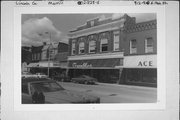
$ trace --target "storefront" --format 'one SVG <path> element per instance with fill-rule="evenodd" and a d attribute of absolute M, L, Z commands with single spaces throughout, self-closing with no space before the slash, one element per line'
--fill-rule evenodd
<path fill-rule="evenodd" d="M 122 72 L 122 76 L 121 83 L 124 84 L 138 85 L 147 86 L 151 86 L 156 87 L 157 85 L 157 60 L 156 55 L 139 55 L 137 56 L 125 56 L 124 59 L 124 68 Z"/>
<path fill-rule="evenodd" d="M 114 83 L 118 83 L 120 79 L 120 73 L 122 70 L 123 62 L 123 58 L 106 58 L 104 59 L 93 59 L 75 60 L 70 60 L 68 65 L 69 67 L 69 71 L 68 73 L 71 78 L 80 76 L 81 75 L 87 75 L 98 79 L 99 82 Z"/>
<path fill-rule="evenodd" d="M 67 66 L 67 62 L 58 62 L 50 61 L 48 64 L 48 61 L 43 61 L 45 62 L 32 63 L 27 67 L 30 68 L 30 72 L 34 74 L 37 73 L 41 73 L 48 74 L 48 66 L 49 68 L 49 73 L 50 77 L 61 74 L 61 73 L 66 72 Z"/>

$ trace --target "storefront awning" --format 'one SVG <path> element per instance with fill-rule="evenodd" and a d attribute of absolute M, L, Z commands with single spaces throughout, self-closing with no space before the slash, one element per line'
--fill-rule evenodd
<path fill-rule="evenodd" d="M 39 65 L 39 63 L 31 63 L 28 65 L 26 66 L 30 68 L 31 67 L 38 67 Z"/>
<path fill-rule="evenodd" d="M 96 69 L 107 68 L 111 69 L 118 68 L 115 66 L 121 66 L 122 64 L 122 62 L 120 62 L 124 59 L 120 58 L 113 58 L 109 59 L 100 59 L 84 60 L 77 60 L 69 61 L 69 63 L 68 67 L 71 68 L 86 69 L 94 69 L 92 68 Z"/>
<path fill-rule="evenodd" d="M 26 67 L 33 68 L 33 67 L 36 68 L 47 68 L 48 67 L 53 68 L 57 67 L 62 68 L 67 68 L 68 66 L 67 62 L 54 62 L 50 61 L 52 62 L 47 63 L 49 62 L 43 62 L 35 63 L 31 63 Z"/>

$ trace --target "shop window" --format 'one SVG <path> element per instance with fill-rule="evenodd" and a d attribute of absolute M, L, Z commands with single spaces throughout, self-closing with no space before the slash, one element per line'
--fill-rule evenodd
<path fill-rule="evenodd" d="M 123 59 L 121 57 L 120 62 L 120 66 L 123 66 Z"/>
<path fill-rule="evenodd" d="M 141 71 L 137 69 L 130 69 L 128 70 L 127 71 L 127 76 L 126 74 L 127 78 L 127 81 L 130 82 L 140 82 L 141 80 L 140 76 L 141 78 Z"/>
<path fill-rule="evenodd" d="M 95 53 L 96 51 L 96 41 L 95 40 L 91 40 L 89 43 L 89 53 Z"/>
<path fill-rule="evenodd" d="M 85 47 L 84 43 L 85 42 L 80 42 L 79 45 L 79 54 L 84 54 L 85 52 L 85 51 L 84 48 L 85 50 L 84 45 Z"/>
<path fill-rule="evenodd" d="M 131 82 L 144 83 L 157 83 L 157 70 L 155 69 L 128 69 L 127 72 L 127 76 L 126 74 L 127 78 L 127 82 Z"/>
<path fill-rule="evenodd" d="M 119 33 L 114 33 L 114 51 L 119 51 Z"/>
<path fill-rule="evenodd" d="M 136 39 L 134 39 L 130 41 L 130 54 L 136 54 L 137 52 L 137 43 Z"/>
<path fill-rule="evenodd" d="M 157 70 L 155 69 L 145 69 L 144 68 L 143 73 L 142 77 L 143 75 L 142 82 L 154 83 L 157 83 Z"/>
<path fill-rule="evenodd" d="M 108 51 L 108 42 L 107 38 L 103 38 L 102 40 L 101 38 L 101 52 L 104 52 Z"/>
<path fill-rule="evenodd" d="M 152 53 L 153 51 L 153 39 L 152 38 L 148 38 L 146 39 L 145 40 L 145 53 Z"/>
<path fill-rule="evenodd" d="M 72 41 L 72 49 L 71 54 L 74 55 L 75 55 L 75 45 L 76 45 L 75 41 Z"/>

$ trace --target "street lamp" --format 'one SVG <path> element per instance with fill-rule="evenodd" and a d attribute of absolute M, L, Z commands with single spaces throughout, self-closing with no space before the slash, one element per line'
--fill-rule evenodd
<path fill-rule="evenodd" d="M 51 33 L 49 32 L 45 32 L 45 34 L 49 34 L 49 40 L 50 38 L 49 42 L 50 41 L 48 48 L 48 76 L 49 78 L 49 73 L 50 69 L 49 71 L 50 67 L 50 51 L 51 39 Z M 43 36 L 43 34 L 38 34 L 41 36 Z"/>
<path fill-rule="evenodd" d="M 48 51 L 48 77 L 51 77 L 49 76 L 50 66 L 50 51 L 51 39 L 51 33 L 49 32 L 45 32 L 45 34 L 49 34 L 50 44 L 49 42 Z"/>

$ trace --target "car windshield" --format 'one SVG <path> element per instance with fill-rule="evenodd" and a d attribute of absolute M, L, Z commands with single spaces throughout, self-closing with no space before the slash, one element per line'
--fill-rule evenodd
<path fill-rule="evenodd" d="M 55 82 L 40 82 L 38 83 L 32 83 L 31 86 L 36 90 L 34 91 L 45 92 L 53 92 L 63 90 L 65 89 L 59 85 Z"/>

